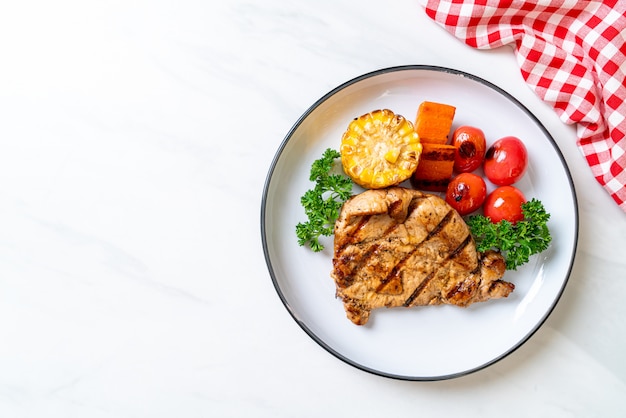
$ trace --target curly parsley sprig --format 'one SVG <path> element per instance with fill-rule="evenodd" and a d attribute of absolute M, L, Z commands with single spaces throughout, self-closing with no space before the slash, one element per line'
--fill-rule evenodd
<path fill-rule="evenodd" d="M 550 217 L 540 200 L 534 198 L 522 205 L 524 219 L 515 223 L 504 220 L 494 224 L 489 218 L 482 215 L 473 215 L 466 220 L 476 243 L 477 251 L 482 252 L 493 249 L 499 251 L 505 257 L 507 270 L 515 270 L 520 266 L 528 262 L 530 257 L 547 249 L 552 239 L 547 224 Z"/>
<path fill-rule="evenodd" d="M 301 222 L 296 225 L 296 233 L 299 245 L 303 246 L 308 243 L 311 249 L 315 252 L 323 251 L 324 247 L 319 240 L 319 236 L 329 236 L 333 234 L 335 222 L 339 216 L 339 212 L 343 204 L 352 194 L 352 180 L 343 174 L 332 174 L 335 159 L 340 158 L 340 152 L 328 147 L 323 154 L 321 158 L 313 162 L 309 178 L 316 183 L 314 188 L 307 191 L 301 198 L 301 203 L 308 218 L 308 222 Z"/>

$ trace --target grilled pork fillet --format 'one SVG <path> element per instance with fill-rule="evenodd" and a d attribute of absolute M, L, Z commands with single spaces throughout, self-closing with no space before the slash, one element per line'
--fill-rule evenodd
<path fill-rule="evenodd" d="M 406 307 L 424 305 L 451 304 L 461 306 L 490 299 L 506 297 L 513 291 L 515 285 L 501 280 L 505 270 L 504 258 L 497 252 L 478 253 L 468 227 L 459 214 L 441 198 L 414 190 L 400 187 L 386 189 L 366 191 L 349 199 L 343 206 L 335 226 L 333 268 L 331 275 L 335 282 L 337 297 L 341 298 L 348 318 L 357 325 L 363 325 L 368 321 L 371 310 L 382 307 Z"/>

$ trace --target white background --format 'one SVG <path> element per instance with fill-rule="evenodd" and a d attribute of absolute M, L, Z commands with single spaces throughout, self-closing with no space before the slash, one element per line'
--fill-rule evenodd
<path fill-rule="evenodd" d="M 345 0 L 295 1 L 76 1 L 5 2 L 0 9 L 0 417 L 231 417 L 410 416 L 443 415 L 527 417 L 620 416 L 626 406 L 626 310 L 622 295 L 626 292 L 626 217 L 593 178 L 576 146 L 575 129 L 565 125 L 522 81 L 511 48 L 481 52 L 465 46 L 428 19 L 417 1 L 353 2 Z M 292 125 L 309 106 L 329 90 L 362 73 L 403 64 L 442 65 L 473 73 L 502 87 L 531 109 L 554 136 L 571 170 L 579 199 L 580 231 L 577 256 L 566 292 L 545 325 L 521 348 L 495 365 L 466 377 L 439 382 L 404 382 L 368 374 L 335 359 L 309 338 L 291 318 L 275 292 L 263 256 L 259 225 L 262 188 L 274 154 Z"/>

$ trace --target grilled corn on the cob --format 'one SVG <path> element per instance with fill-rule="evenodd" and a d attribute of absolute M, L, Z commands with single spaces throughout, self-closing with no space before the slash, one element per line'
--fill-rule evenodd
<path fill-rule="evenodd" d="M 368 189 L 374 189 L 383 188 L 398 184 L 408 179 L 416 169 L 422 149 L 419 137 L 411 122 L 387 109 L 373 111 L 354 119 L 349 125 L 342 138 L 340 150 L 342 163 L 345 173 L 356 183 Z"/>

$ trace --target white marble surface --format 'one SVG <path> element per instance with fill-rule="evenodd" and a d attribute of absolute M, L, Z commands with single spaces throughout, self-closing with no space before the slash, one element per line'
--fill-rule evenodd
<path fill-rule="evenodd" d="M 576 147 L 574 129 L 566 126 L 523 84 L 510 49 L 476 51 L 464 46 L 426 18 L 417 0 L 391 0 L 385 3 L 340 0 L 300 1 L 82 1 L 4 2 L 0 12 L 0 417 L 233 417 L 418 416 L 601 417 L 622 416 L 626 407 L 626 304 L 622 303 L 626 287 L 626 218 L 592 177 Z M 484 77 L 509 91 L 534 112 L 554 136 L 569 165 L 578 194 L 580 217 L 580 242 L 569 284 L 558 306 L 541 329 L 521 349 L 487 369 L 462 378 L 439 382 L 404 382 L 371 375 L 344 364 L 319 347 L 293 322 L 274 290 L 262 253 L 259 223 L 262 187 L 274 153 L 296 119 L 328 90 L 364 72 L 402 64 L 433 64 L 457 68 Z"/>

